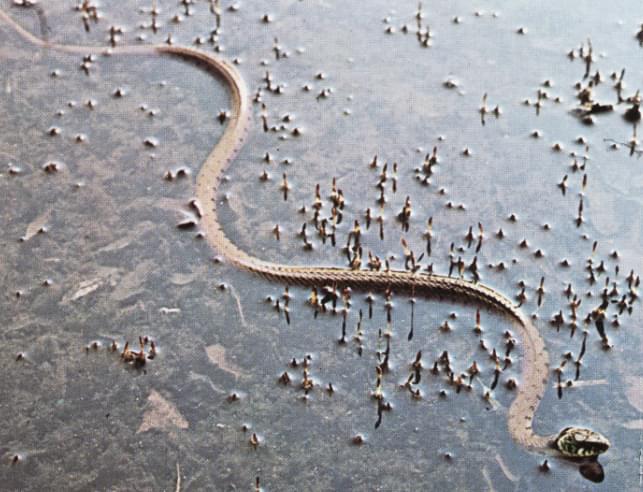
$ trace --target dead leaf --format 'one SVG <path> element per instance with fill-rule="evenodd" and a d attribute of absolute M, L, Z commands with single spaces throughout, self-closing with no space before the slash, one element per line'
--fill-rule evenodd
<path fill-rule="evenodd" d="M 226 350 L 222 345 L 217 344 L 206 347 L 206 353 L 211 362 L 222 370 L 227 372 L 233 375 L 237 378 L 242 374 L 242 369 L 234 363 L 227 361 L 225 356 Z"/>
<path fill-rule="evenodd" d="M 176 436 L 176 429 L 187 429 L 189 425 L 187 421 L 179 412 L 175 405 L 161 396 L 156 390 L 152 390 L 148 398 L 148 407 L 143 416 L 142 422 L 136 433 L 141 433 L 153 429 L 159 429 L 169 433 L 170 435 Z"/>
<path fill-rule="evenodd" d="M 28 241 L 40 231 L 46 224 L 50 220 L 51 214 L 51 210 L 47 210 L 34 219 L 27 227 L 25 234 L 21 239 L 24 241 Z"/>
<path fill-rule="evenodd" d="M 94 278 L 81 282 L 78 287 L 78 290 L 72 294 L 65 295 L 61 303 L 66 304 L 72 301 L 75 301 L 97 290 L 103 283 L 104 279 L 100 278 Z"/>

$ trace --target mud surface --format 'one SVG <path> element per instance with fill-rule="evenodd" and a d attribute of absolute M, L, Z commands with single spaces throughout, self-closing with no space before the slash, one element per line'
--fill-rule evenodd
<path fill-rule="evenodd" d="M 62 1 L 41 2 L 44 14 L 0 0 L 0 7 L 33 33 L 61 43 L 109 45 L 111 26 L 123 27 L 118 44 L 162 43 L 170 33 L 175 44 L 195 45 L 234 60 L 259 102 L 253 103 L 253 130 L 220 190 L 222 224 L 233 241 L 254 256 L 279 263 L 348 266 L 343 247 L 356 218 L 361 223 L 365 267 L 367 250 L 403 269 L 402 235 L 418 257 L 426 248 L 426 219 L 433 217 L 432 251 L 420 263 L 447 274 L 450 248 L 468 264 L 474 259 L 479 222 L 485 233 L 477 261 L 482 281 L 515 299 L 525 285 L 524 313 L 535 313 L 555 369 L 571 350 L 573 361 L 563 367 L 562 382 L 573 380 L 584 329 L 588 339 L 579 379 L 559 397 L 553 372 L 534 424 L 539 433 L 552 434 L 569 425 L 587 426 L 608 436 L 613 446 L 601 459 L 607 477 L 601 486 L 582 479 L 575 464 L 549 458 L 550 472 L 538 470 L 545 457 L 516 446 L 506 428 L 506 413 L 514 394 L 503 385 L 511 377 L 520 384 L 521 339 L 489 402 L 481 398 L 493 379 L 494 363 L 478 343 L 504 356 L 506 330 L 514 331 L 509 320 L 482 310 L 483 335 L 474 334 L 476 306 L 418 298 L 413 314 L 414 336 L 408 341 L 412 307 L 407 296 L 395 295 L 390 326 L 379 294 L 370 320 L 363 292 L 353 292 L 343 345 L 341 309 L 314 317 L 305 289 L 290 287 L 289 319 L 273 305 L 285 289 L 221 263 L 195 229 L 176 228 L 191 213 L 195 174 L 225 128 L 218 115 L 230 110 L 226 84 L 194 64 L 168 57 L 96 57 L 84 71 L 82 57 L 36 49 L 0 23 L 0 416 L 0 481 L 4 490 L 175 490 L 179 463 L 182 490 L 254 490 L 257 482 L 266 490 L 574 490 L 587 489 L 638 490 L 642 423 L 641 313 L 636 301 L 620 315 L 618 302 L 628 291 L 627 275 L 641 271 L 643 164 L 631 124 L 623 116 L 633 103 L 618 102 L 614 86 L 624 67 L 622 98 L 634 97 L 642 77 L 635 2 L 623 1 L 601 10 L 589 2 L 503 3 L 424 5 L 421 39 L 417 39 L 417 2 L 391 2 L 221 1 L 221 35 L 209 38 L 216 22 L 208 1 L 195 2 L 188 17 L 179 2 L 159 0 L 156 33 L 150 7 L 130 0 L 98 6 L 99 20 L 85 30 L 81 12 Z M 317 182 L 321 185 L 322 217 L 330 217 L 332 177 L 346 199 L 335 247 L 322 241 L 311 222 Z M 475 359 L 482 372 L 471 387 L 458 392 L 443 373 L 434 377 L 429 369 L 445 349 L 457 374 L 465 373 Z M 593 114 L 591 126 L 579 119 L 576 81 L 585 87 L 598 69 L 602 80 L 593 91 L 593 101 L 614 106 L 612 111 Z M 389 363 L 381 388 L 392 406 L 377 429 L 376 366 L 383 361 L 387 331 L 391 331 Z M 605 322 L 608 350 L 593 321 L 584 319 L 599 305 L 607 277 L 609 292 L 618 283 Z M 138 352 L 140 336 L 155 342 L 156 356 L 141 366 L 125 362 L 120 354 L 126 341 Z M 420 349 L 424 366 L 417 400 L 402 386 Z M 439 159 L 427 186 L 415 177 L 435 145 Z M 409 233 L 396 218 L 408 195 L 413 205 Z M 582 301 L 573 333 L 567 284 Z M 386 204 L 380 212 L 378 182 L 387 161 Z M 301 386 L 306 355 L 314 388 L 306 395 Z M 593 47 L 589 77 L 578 47 L 588 50 Z M 359 310 L 363 311 L 361 356 L 356 340 Z M 566 323 L 558 328 L 549 321 L 562 309 Z M 539 307 L 537 289 L 543 276 L 545 293 Z M 281 186 L 284 172 L 290 187 L 286 201 Z M 299 234 L 305 220 L 310 251 Z M 371 208 L 373 220 L 367 231 L 364 209 Z M 383 241 L 375 218 L 385 216 Z M 589 283 L 588 257 L 597 282 Z M 287 371 L 291 385 L 277 382 Z M 576 224 L 582 195 L 582 224 Z"/>

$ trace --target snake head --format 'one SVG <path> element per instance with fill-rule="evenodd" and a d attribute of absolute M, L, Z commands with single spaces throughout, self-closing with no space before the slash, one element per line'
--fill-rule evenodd
<path fill-rule="evenodd" d="M 601 434 L 585 428 L 573 427 L 567 427 L 561 431 L 555 439 L 554 444 L 556 449 L 566 457 L 579 458 L 589 458 L 596 457 L 604 452 L 609 448 L 610 444 L 609 440 Z"/>

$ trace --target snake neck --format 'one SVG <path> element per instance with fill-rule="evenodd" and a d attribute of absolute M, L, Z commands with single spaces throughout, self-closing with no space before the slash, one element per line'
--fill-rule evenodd
<path fill-rule="evenodd" d="M 507 421 L 509 430 L 515 441 L 532 450 L 545 451 L 550 451 L 555 435 L 541 435 L 536 433 L 533 428 L 535 414 L 545 392 L 549 373 L 549 357 L 543 339 L 535 326 L 528 317 L 522 316 L 517 324 L 520 329 L 523 342 L 522 380 L 519 386 L 517 395 L 509 409 Z"/>

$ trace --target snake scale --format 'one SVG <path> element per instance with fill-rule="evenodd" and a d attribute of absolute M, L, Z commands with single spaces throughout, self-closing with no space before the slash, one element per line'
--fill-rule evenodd
<path fill-rule="evenodd" d="M 209 244 L 235 266 L 273 281 L 289 284 L 307 286 L 332 285 L 364 290 L 382 290 L 390 288 L 396 291 L 411 291 L 427 297 L 441 297 L 478 303 L 505 315 L 512 319 L 520 332 L 523 343 L 522 379 L 508 413 L 507 422 L 510 433 L 515 441 L 526 448 L 541 451 L 557 452 L 566 457 L 577 458 L 597 456 L 609 447 L 609 441 L 601 435 L 588 429 L 573 427 L 566 428 L 557 435 L 545 436 L 537 434 L 533 428 L 534 415 L 545 392 L 549 369 L 549 359 L 544 342 L 537 328 L 508 298 L 495 290 L 482 284 L 435 274 L 414 273 L 396 270 L 382 271 L 353 270 L 341 268 L 309 266 L 292 266 L 265 261 L 254 257 L 235 246 L 225 234 L 218 220 L 216 194 L 224 171 L 235 158 L 242 146 L 252 121 L 250 98 L 244 80 L 233 64 L 217 56 L 191 48 L 168 45 L 133 45 L 112 47 L 78 46 L 52 43 L 34 36 L 0 9 L 0 19 L 11 26 L 23 39 L 40 48 L 81 55 L 169 55 L 202 63 L 225 80 L 230 90 L 233 112 L 222 136 L 203 164 L 196 178 L 196 197 L 204 206 L 201 224 Z"/>

